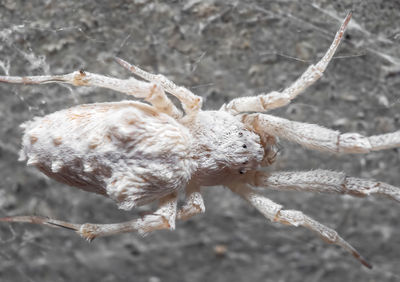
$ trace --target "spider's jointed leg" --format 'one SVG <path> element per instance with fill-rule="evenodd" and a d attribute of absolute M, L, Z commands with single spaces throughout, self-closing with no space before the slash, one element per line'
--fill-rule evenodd
<path fill-rule="evenodd" d="M 325 226 L 299 211 L 293 210 L 284 210 L 282 206 L 259 194 L 250 187 L 248 186 L 243 186 L 239 187 L 229 187 L 233 192 L 237 193 L 245 199 L 267 218 L 274 222 L 278 222 L 284 224 L 296 226 L 302 226 L 314 232 L 322 238 L 326 243 L 335 244 L 342 247 L 349 252 L 366 267 L 371 268 L 373 267 L 362 257 L 358 251 L 342 238 L 338 234 L 335 230 Z"/>
<path fill-rule="evenodd" d="M 153 231 L 163 229 L 175 229 L 175 219 L 185 220 L 195 215 L 205 211 L 203 200 L 198 186 L 192 188 L 188 188 L 187 195 L 184 205 L 177 211 L 177 193 L 166 196 L 160 200 L 159 207 L 154 213 L 145 215 L 141 218 L 125 222 L 110 224 L 95 224 L 89 223 L 81 224 L 77 224 L 55 219 L 39 216 L 17 216 L 0 218 L 0 221 L 7 222 L 21 222 L 39 224 L 55 227 L 70 229 L 76 232 L 82 237 L 90 241 L 98 237 L 108 236 L 116 234 L 138 231 L 140 234 L 144 235 Z"/>
<path fill-rule="evenodd" d="M 193 186 L 193 187 L 189 185 L 186 190 L 186 197 L 185 202 L 182 207 L 178 210 L 177 217 L 177 219 L 181 220 L 185 220 L 190 218 L 200 213 L 204 213 L 205 212 L 205 208 L 203 198 L 200 192 L 200 187 L 198 186 Z"/>
<path fill-rule="evenodd" d="M 76 231 L 79 235 L 88 240 L 91 241 L 97 237 L 108 236 L 116 234 L 137 231 L 141 234 L 144 235 L 153 231 L 161 229 L 174 229 L 177 211 L 177 195 L 175 193 L 165 197 L 160 200 L 159 208 L 154 213 L 146 215 L 142 218 L 120 223 L 108 224 L 94 224 L 90 223 L 80 224 L 75 224 L 63 221 L 37 216 L 20 216 L 0 218 L 0 221 L 9 222 L 23 222 L 41 224 L 56 227 L 60 227 Z"/>
<path fill-rule="evenodd" d="M 378 135 L 370 136 L 364 136 L 357 133 L 343 133 L 317 125 L 293 121 L 278 117 L 264 114 L 251 114 L 249 115 L 243 115 L 242 121 L 252 127 L 257 132 L 275 136 L 300 144 L 307 148 L 337 154 L 341 153 L 346 154 L 367 153 L 371 151 L 376 151 L 400 147 L 400 131 Z"/>
<path fill-rule="evenodd" d="M 374 194 L 385 196 L 394 200 L 400 202 L 400 188 L 382 182 L 351 177 L 347 177 L 345 173 L 326 170 L 312 170 L 314 171 L 298 172 L 275 172 L 271 173 L 261 172 L 256 172 L 252 185 L 259 187 L 264 187 L 268 189 L 279 190 L 309 191 L 313 192 L 347 194 L 359 197 L 365 197 Z"/>
<path fill-rule="evenodd" d="M 338 47 L 351 17 L 351 13 L 349 13 L 342 24 L 328 50 L 323 57 L 317 64 L 309 66 L 307 70 L 291 85 L 280 93 L 275 91 L 267 94 L 261 94 L 257 96 L 247 97 L 243 97 L 234 99 L 226 105 L 221 108 L 233 114 L 252 111 L 261 112 L 287 105 L 307 88 L 320 78 L 330 62 Z"/>
<path fill-rule="evenodd" d="M 59 83 L 64 83 L 76 86 L 93 86 L 107 88 L 133 96 L 137 98 L 142 98 L 149 102 L 160 111 L 170 115 L 175 118 L 179 118 L 183 115 L 166 95 L 162 87 L 158 83 L 154 82 L 149 83 L 132 78 L 126 79 L 119 79 L 92 73 L 80 70 L 72 73 L 61 75 L 29 76 L 22 77 L 14 76 L 0 76 L 0 82 L 20 84 L 36 84 Z"/>
<path fill-rule="evenodd" d="M 120 58 L 116 58 L 116 61 L 123 67 L 145 80 L 152 82 L 159 83 L 163 89 L 178 98 L 181 102 L 186 113 L 196 112 L 200 110 L 202 106 L 202 98 L 196 95 L 186 88 L 181 86 L 176 85 L 176 84 L 163 75 L 159 74 L 156 75 L 145 71 L 136 66 L 132 65 L 124 60 Z"/>

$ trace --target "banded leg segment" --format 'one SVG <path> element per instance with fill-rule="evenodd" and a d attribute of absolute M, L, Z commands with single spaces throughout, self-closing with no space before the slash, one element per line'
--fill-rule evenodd
<path fill-rule="evenodd" d="M 186 220 L 200 213 L 204 213 L 205 212 L 205 208 L 203 198 L 200 192 L 200 187 L 196 186 L 191 186 L 189 185 L 186 190 L 186 197 L 185 201 L 183 205 L 178 211 L 177 215 L 177 219 L 182 220 Z"/>
<path fill-rule="evenodd" d="M 243 115 L 242 121 L 252 127 L 257 132 L 262 132 L 266 134 L 286 139 L 293 142 L 300 144 L 307 148 L 337 154 L 352 154 L 365 153 L 400 147 L 400 131 L 380 135 L 376 135 L 367 137 L 356 133 L 343 133 L 317 125 L 293 121 L 282 118 L 264 114 Z"/>
<path fill-rule="evenodd" d="M 351 177 L 346 176 L 346 174 L 342 172 L 337 172 L 325 170 L 313 170 L 315 171 L 299 172 L 276 172 L 272 173 L 260 172 L 256 172 L 254 180 L 252 184 L 257 187 L 262 187 L 275 190 L 284 190 L 305 191 L 325 193 L 330 193 L 347 194 L 359 197 L 366 197 L 373 194 L 385 196 L 394 200 L 400 202 L 400 188 L 382 182 Z"/>
<path fill-rule="evenodd" d="M 358 251 L 342 238 L 338 234 L 336 231 L 318 222 L 299 211 L 293 210 L 284 210 L 282 206 L 261 195 L 248 186 L 243 186 L 239 187 L 233 187 L 229 188 L 234 192 L 237 193 L 245 199 L 267 218 L 273 222 L 277 222 L 288 225 L 298 226 L 302 226 L 312 231 L 321 237 L 326 242 L 330 244 L 335 244 L 342 247 L 349 252 L 366 267 L 371 268 L 373 267 L 362 257 Z"/>
<path fill-rule="evenodd" d="M 151 83 L 144 82 L 133 78 L 127 79 L 119 79 L 92 73 L 83 71 L 77 71 L 72 73 L 61 75 L 31 76 L 20 77 L 16 76 L 0 76 L 0 82 L 20 84 L 36 84 L 59 83 L 64 83 L 76 86 L 96 86 L 110 89 L 130 95 L 131 95 L 137 98 L 142 98 L 149 102 L 160 111 L 170 115 L 175 118 L 179 118 L 183 115 L 175 106 L 172 102 L 166 95 L 162 87 L 158 84 L 153 82 Z"/>
<path fill-rule="evenodd" d="M 237 114 L 243 112 L 255 111 L 256 112 L 262 112 L 287 105 L 307 88 L 320 78 L 323 74 L 336 51 L 343 37 L 343 35 L 351 17 L 351 13 L 349 13 L 342 24 L 328 50 L 320 61 L 316 65 L 312 65 L 291 85 L 282 92 L 276 92 L 276 91 L 266 94 L 261 94 L 257 96 L 249 97 L 243 97 L 235 99 L 222 107 L 221 109 L 229 112 L 233 114 Z"/>
<path fill-rule="evenodd" d="M 169 229 L 173 230 L 175 227 L 177 200 L 177 194 L 171 194 L 160 200 L 159 208 L 152 214 L 145 215 L 143 218 L 137 219 L 130 221 L 112 224 L 94 224 L 90 223 L 80 224 L 76 224 L 44 217 L 36 216 L 20 216 L 0 218 L 0 221 L 7 222 L 21 222 L 41 224 L 53 227 L 60 227 L 73 230 L 81 236 L 89 241 L 91 241 L 97 237 L 108 236 L 116 234 L 137 231 L 141 234 L 144 235 L 150 232 L 161 229 Z"/>
<path fill-rule="evenodd" d="M 165 91 L 170 93 L 176 97 L 180 100 L 184 109 L 186 113 L 190 113 L 199 111 L 202 106 L 202 98 L 196 95 L 184 87 L 177 85 L 163 75 L 159 74 L 156 75 L 145 71 L 136 66 L 132 65 L 124 60 L 120 58 L 116 58 L 116 60 L 120 65 L 128 70 L 134 74 L 148 81 L 159 83 Z"/>
<path fill-rule="evenodd" d="M 97 237 L 109 236 L 117 234 L 137 231 L 143 235 L 156 230 L 165 229 L 175 229 L 175 219 L 185 220 L 199 213 L 203 213 L 205 209 L 202 196 L 201 196 L 199 187 L 187 188 L 187 197 L 182 208 L 177 211 L 177 194 L 167 196 L 160 200 L 159 208 L 153 214 L 148 214 L 141 218 L 125 222 L 110 224 L 95 224 L 89 223 L 81 224 L 77 224 L 55 219 L 39 216 L 17 216 L 0 218 L 1 222 L 15 222 L 30 223 L 46 225 L 51 227 L 64 228 L 74 231 L 87 240 L 91 241 Z"/>

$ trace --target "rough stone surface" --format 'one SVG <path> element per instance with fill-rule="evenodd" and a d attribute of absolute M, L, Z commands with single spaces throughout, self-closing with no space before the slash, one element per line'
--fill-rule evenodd
<path fill-rule="evenodd" d="M 389 132 L 400 128 L 400 47 L 400 5 L 398 1 L 368 0 L 316 1 L 197 1 L 104 1 L 3 0 L 0 4 L 0 72 L 12 75 L 50 74 L 70 72 L 82 68 L 89 71 L 123 77 L 130 75 L 112 60 L 116 55 L 153 72 L 162 73 L 206 98 L 205 108 L 216 109 L 234 97 L 282 89 L 324 54 L 347 11 L 353 10 L 353 19 L 339 52 L 328 68 L 324 77 L 290 105 L 272 113 L 294 120 L 312 122 L 343 131 L 355 131 L 366 134 Z M 204 189 L 207 213 L 185 222 L 178 222 L 176 232 L 161 231 L 143 238 L 136 233 L 98 239 L 89 244 L 69 231 L 25 224 L 0 224 L 0 281 L 283 281 L 400 281 L 400 204 L 386 199 L 361 199 L 340 196 L 290 192 L 267 192 L 268 196 L 289 208 L 299 209 L 335 229 L 375 265 L 373 270 L 367 270 L 340 248 L 326 244 L 307 230 L 271 224 L 240 199 L 221 187 Z M 36 171 L 17 161 L 22 130 L 17 127 L 23 121 L 77 104 L 126 99 L 124 95 L 102 89 L 73 87 L 60 85 L 32 86 L 0 85 L 0 215 L 40 214 L 75 222 L 96 222 L 105 223 L 128 220 L 152 209 L 148 207 L 129 213 L 119 210 L 111 200 L 77 190 L 47 179 Z M 358 177 L 375 178 L 400 187 L 400 151 L 396 149 L 364 155 L 340 156 L 324 155 L 284 142 L 275 170 L 334 169 Z"/>

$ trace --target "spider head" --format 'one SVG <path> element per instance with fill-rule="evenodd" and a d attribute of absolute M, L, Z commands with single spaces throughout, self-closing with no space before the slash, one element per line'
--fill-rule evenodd
<path fill-rule="evenodd" d="M 279 141 L 277 137 L 272 135 L 267 134 L 262 128 L 259 128 L 258 124 L 254 120 L 254 115 L 242 114 L 237 116 L 244 124 L 248 130 L 252 131 L 253 133 L 258 135 L 260 139 L 260 142 L 264 150 L 264 156 L 261 162 L 261 166 L 268 166 L 275 162 L 277 156 L 279 152 L 282 148 L 279 145 L 278 141 Z"/>
<path fill-rule="evenodd" d="M 264 158 L 264 150 L 261 141 L 260 136 L 249 129 L 242 123 L 240 119 L 226 112 L 220 111 L 203 111 L 192 117 L 190 121 L 186 120 L 185 124 L 190 130 L 194 138 L 193 147 L 193 153 L 192 158 L 197 162 L 197 169 L 194 176 L 201 185 L 216 185 L 224 183 L 228 180 L 233 178 L 240 177 L 248 172 L 257 168 Z"/>

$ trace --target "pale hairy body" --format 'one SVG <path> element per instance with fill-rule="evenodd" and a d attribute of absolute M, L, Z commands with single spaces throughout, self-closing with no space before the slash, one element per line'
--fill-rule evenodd
<path fill-rule="evenodd" d="M 294 83 L 283 91 L 234 99 L 217 111 L 201 111 L 202 99 L 185 88 L 178 86 L 163 76 L 150 74 L 120 59 L 116 59 L 121 65 L 148 82 L 141 81 L 134 78 L 123 80 L 82 71 L 64 75 L 20 77 L 0 77 L 0 82 L 38 84 L 57 82 L 67 83 L 79 86 L 96 86 L 108 88 L 143 99 L 149 103 L 127 101 L 81 105 L 26 122 L 20 159 L 36 167 L 48 176 L 66 184 L 113 199 L 121 209 L 127 210 L 158 200 L 159 208 L 153 213 L 131 221 L 113 224 L 77 224 L 36 216 L 18 216 L 1 218 L 0 221 L 37 223 L 74 230 L 86 239 L 126 232 L 137 231 L 143 234 L 159 229 L 174 229 L 176 219 L 186 219 L 205 210 L 200 188 L 204 186 L 224 185 L 241 196 L 271 221 L 297 226 L 303 226 L 318 234 L 326 242 L 339 245 L 351 253 L 367 267 L 371 267 L 359 253 L 333 230 L 321 224 L 299 211 L 287 210 L 258 193 L 254 187 L 278 190 L 291 190 L 347 194 L 364 197 L 373 194 L 380 194 L 400 202 L 400 189 L 382 182 L 348 177 L 343 173 L 323 170 L 304 172 L 281 172 L 267 173 L 262 168 L 271 165 L 276 159 L 278 138 L 283 138 L 321 152 L 340 154 L 367 153 L 373 151 L 400 147 L 400 131 L 368 137 L 355 133 L 342 133 L 316 125 L 290 121 L 285 119 L 260 113 L 250 114 L 246 112 L 262 112 L 286 105 L 321 76 L 339 45 L 346 27 L 350 19 L 348 15 L 324 57 L 315 65 L 310 66 Z M 172 94 L 182 103 L 183 113 L 170 101 L 165 92 Z M 177 206 L 178 195 L 185 191 L 186 199 L 182 207 Z"/>

